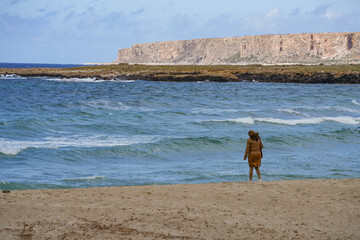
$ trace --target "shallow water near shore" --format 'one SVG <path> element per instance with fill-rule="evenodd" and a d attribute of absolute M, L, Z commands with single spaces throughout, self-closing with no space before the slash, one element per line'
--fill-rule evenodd
<path fill-rule="evenodd" d="M 260 132 L 265 147 L 261 170 L 263 180 L 276 180 L 330 178 L 360 178 L 360 85 L 322 85 L 263 83 L 252 82 L 232 83 L 196 82 L 181 83 L 171 82 L 150 82 L 137 80 L 119 81 L 97 81 L 89 79 L 23 78 L 13 75 L 0 77 L 0 186 L 1 190 L 51 188 L 71 188 L 109 186 L 247 181 L 248 167 L 243 158 L 248 130 L 252 129 Z"/>

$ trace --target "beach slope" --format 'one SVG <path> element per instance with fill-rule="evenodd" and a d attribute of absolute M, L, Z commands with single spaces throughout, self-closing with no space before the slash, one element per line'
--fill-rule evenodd
<path fill-rule="evenodd" d="M 8 193 L 0 192 L 0 239 L 360 239 L 360 179 L 350 179 L 330 180 L 306 180 L 246 183 L 248 182 L 168 185 L 160 186 L 141 186 L 51 190 L 19 190 Z"/>

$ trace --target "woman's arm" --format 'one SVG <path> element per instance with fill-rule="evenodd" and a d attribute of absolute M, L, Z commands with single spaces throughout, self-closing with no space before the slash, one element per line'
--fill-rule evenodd
<path fill-rule="evenodd" d="M 245 161 L 250 152 L 250 141 L 248 138 L 247 143 L 246 149 L 245 152 L 244 159 Z"/>

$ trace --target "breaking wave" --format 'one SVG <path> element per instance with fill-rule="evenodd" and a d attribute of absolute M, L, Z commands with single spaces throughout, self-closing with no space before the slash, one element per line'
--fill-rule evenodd
<path fill-rule="evenodd" d="M 105 179 L 106 177 L 105 175 L 102 175 L 98 176 L 89 176 L 85 177 L 73 178 L 66 178 L 61 181 L 82 181 L 97 180 Z"/>
<path fill-rule="evenodd" d="M 328 121 L 338 122 L 338 123 L 355 125 L 360 124 L 360 117 L 356 118 L 357 117 L 342 116 L 340 117 L 317 117 L 311 118 L 293 119 L 289 119 L 271 118 L 273 117 L 267 118 L 255 118 L 249 117 L 233 119 L 217 120 L 208 120 L 206 121 L 225 122 L 233 122 L 247 124 L 255 124 L 255 122 L 263 122 L 277 124 L 289 125 L 310 124 L 319 124 Z"/>
<path fill-rule="evenodd" d="M 41 79 L 49 81 L 67 82 L 117 82 L 128 83 L 132 83 L 136 81 L 137 80 L 127 80 L 113 79 L 109 80 L 94 78 L 60 78 L 46 77 Z"/>
<path fill-rule="evenodd" d="M 82 136 L 60 137 L 48 137 L 40 141 L 25 141 L 7 140 L 0 137 L 0 153 L 8 155 L 15 155 L 24 150 L 31 148 L 47 148 L 51 149 L 67 147 L 85 148 L 96 147 L 106 147 L 121 146 L 138 144 L 145 143 L 149 143 L 157 141 L 157 137 L 145 136 L 131 136 L 127 137 L 113 136 L 104 136 L 99 135 L 95 136 Z"/>
<path fill-rule="evenodd" d="M 15 80 L 23 79 L 27 79 L 26 77 L 22 77 L 15 74 L 1 74 L 0 77 L 0 79 L 17 79 Z"/>

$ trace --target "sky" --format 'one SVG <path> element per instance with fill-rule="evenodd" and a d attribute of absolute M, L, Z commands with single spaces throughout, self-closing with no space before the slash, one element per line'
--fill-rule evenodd
<path fill-rule="evenodd" d="M 80 63 L 113 62 L 117 57 L 117 49 L 128 48 L 137 43 L 205 38 L 230 37 L 251 35 L 300 33 L 343 32 L 360 32 L 360 0 L 221 0 L 217 1 L 209 0 L 38 0 L 0 0 L 0 62 L 29 63 Z"/>

